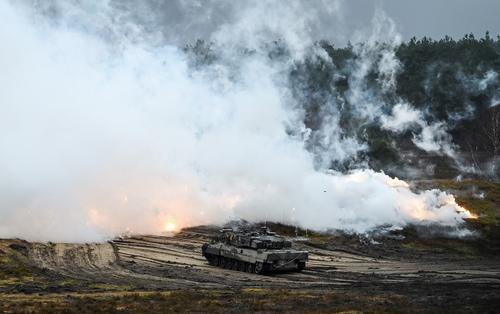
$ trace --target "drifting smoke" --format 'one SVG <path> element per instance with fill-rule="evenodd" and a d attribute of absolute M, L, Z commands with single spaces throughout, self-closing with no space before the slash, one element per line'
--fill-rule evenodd
<path fill-rule="evenodd" d="M 312 132 L 301 122 L 303 113 L 296 105 L 283 72 L 295 60 L 317 54 L 309 37 L 314 25 L 316 10 L 301 2 L 248 1 L 247 7 L 237 12 L 233 22 L 222 25 L 210 37 L 217 43 L 218 61 L 195 71 L 190 65 L 190 57 L 175 45 L 156 40 L 158 33 L 127 20 L 109 3 L 88 6 L 61 1 L 57 7 L 68 14 L 57 22 L 26 11 L 24 7 L 0 0 L 1 29 L 0 79 L 0 237 L 18 237 L 33 240 L 72 241 L 99 241 L 125 232 L 154 233 L 197 224 L 219 223 L 235 218 L 292 222 L 315 229 L 341 229 L 364 232 L 382 225 L 403 226 L 410 223 L 435 223 L 456 227 L 470 214 L 455 203 L 453 196 L 437 190 L 414 193 L 405 182 L 371 170 L 354 170 L 345 175 L 328 169 L 328 162 L 316 162 L 318 152 L 331 159 L 355 155 L 364 145 L 343 135 L 331 100 L 325 104 L 329 110 L 320 130 L 324 144 L 320 150 L 305 150 Z M 370 45 L 377 45 L 375 36 L 360 54 L 358 84 L 350 96 L 359 100 L 358 112 L 371 117 L 378 109 L 363 91 L 363 72 L 371 57 Z M 421 123 L 421 116 L 408 107 L 400 106 L 384 122 L 388 129 L 396 130 L 413 123 Z M 278 64 L 271 62 L 264 47 L 276 37 L 285 43 L 291 55 L 291 61 Z M 396 61 L 390 44 L 381 63 L 385 89 L 393 89 Z M 324 7 L 333 8 L 332 16 L 338 16 L 341 5 L 321 2 Z M 428 141 L 424 132 L 415 141 Z M 237 53 L 246 47 L 252 52 Z M 433 126 L 421 125 L 424 130 Z"/>
<path fill-rule="evenodd" d="M 411 107 L 409 104 L 404 103 L 395 105 L 392 109 L 392 114 L 388 116 L 384 115 L 381 117 L 382 127 L 397 133 L 405 131 L 412 128 L 417 127 L 421 132 L 414 134 L 413 142 L 416 146 L 425 151 L 448 155 L 449 157 L 456 158 L 455 148 L 452 142 L 451 137 L 447 132 L 446 125 L 442 122 L 438 122 L 429 124 L 424 118 L 422 112 Z"/>

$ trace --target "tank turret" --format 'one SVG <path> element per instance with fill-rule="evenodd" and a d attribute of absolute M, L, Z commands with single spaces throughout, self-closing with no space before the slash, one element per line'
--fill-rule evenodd
<path fill-rule="evenodd" d="M 202 254 L 208 261 L 210 265 L 236 270 L 257 273 L 291 270 L 299 271 L 303 270 L 308 259 L 308 251 L 300 251 L 292 249 L 292 242 L 282 237 L 264 227 L 257 231 L 235 231 L 232 229 L 221 229 L 219 235 L 213 238 L 210 243 L 205 243 L 202 247 Z"/>

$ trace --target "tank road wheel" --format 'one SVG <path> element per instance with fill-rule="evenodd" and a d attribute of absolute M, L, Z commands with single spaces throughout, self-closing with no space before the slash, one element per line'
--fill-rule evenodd
<path fill-rule="evenodd" d="M 239 261 L 238 264 L 238 271 L 240 271 L 244 272 L 246 269 L 246 263 L 242 261 Z"/>
<path fill-rule="evenodd" d="M 238 270 L 238 261 L 233 259 L 231 262 L 231 270 Z"/>
<path fill-rule="evenodd" d="M 258 274 L 262 274 L 263 270 L 263 263 L 260 262 L 256 262 L 254 269 L 254 273 Z"/>
<path fill-rule="evenodd" d="M 298 265 L 297 271 L 301 272 L 305 267 L 305 262 L 299 262 Z"/>
<path fill-rule="evenodd" d="M 224 257 L 224 268 L 227 269 L 231 269 L 232 265 L 232 260 L 226 257 Z"/>
<path fill-rule="evenodd" d="M 214 266 L 220 266 L 221 261 L 221 257 L 219 256 L 214 256 Z"/>
<path fill-rule="evenodd" d="M 227 259 L 225 257 L 221 256 L 220 259 L 220 267 L 223 268 L 227 268 Z"/>
<path fill-rule="evenodd" d="M 246 266 L 246 272 L 250 273 L 254 273 L 254 264 L 250 263 L 247 263 Z"/>
<path fill-rule="evenodd" d="M 232 260 L 229 258 L 225 257 L 225 267 L 223 268 L 227 269 L 231 269 L 232 267 Z"/>

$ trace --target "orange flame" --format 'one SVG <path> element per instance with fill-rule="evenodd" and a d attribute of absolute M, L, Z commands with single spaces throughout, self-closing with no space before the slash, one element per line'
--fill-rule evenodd
<path fill-rule="evenodd" d="M 167 232 L 173 232 L 177 231 L 177 227 L 175 223 L 171 221 L 167 221 L 165 224 L 165 226 L 164 230 Z"/>
<path fill-rule="evenodd" d="M 459 206 L 460 210 L 459 212 L 462 213 L 464 213 L 466 217 L 463 218 L 465 219 L 478 219 L 479 216 L 473 213 L 469 210 L 462 206 Z"/>

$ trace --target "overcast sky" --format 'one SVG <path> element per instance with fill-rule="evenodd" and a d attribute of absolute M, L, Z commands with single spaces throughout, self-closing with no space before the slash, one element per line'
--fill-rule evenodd
<path fill-rule="evenodd" d="M 375 5 L 378 2 L 390 17 L 394 19 L 400 31 L 406 39 L 416 36 L 417 37 L 430 36 L 434 38 L 442 38 L 445 34 L 459 39 L 466 33 L 472 32 L 481 37 L 488 29 L 492 35 L 498 35 L 500 31 L 500 0 L 382 0 L 376 1 L 370 0 L 345 0 L 344 4 L 346 11 L 346 21 L 355 27 L 368 23 L 373 14 Z"/>
<path fill-rule="evenodd" d="M 483 36 L 488 29 L 494 38 L 500 33 L 500 0 L 298 0 L 294 2 L 287 0 L 209 0 L 109 0 L 110 16 L 115 21 L 132 19 L 136 23 L 143 25 L 148 32 L 160 32 L 168 42 L 174 42 L 182 45 L 200 38 L 207 39 L 223 25 L 232 25 L 255 6 L 264 7 L 263 14 L 257 14 L 251 22 L 262 23 L 286 22 L 292 30 L 301 16 L 313 11 L 314 15 L 310 36 L 314 39 L 326 39 L 334 41 L 338 45 L 343 45 L 352 40 L 355 33 L 362 31 L 369 31 L 376 8 L 380 8 L 395 22 L 397 31 L 407 40 L 414 36 L 419 38 L 426 36 L 438 39 L 448 35 L 456 39 L 463 37 L 467 33 L 473 33 L 477 36 Z M 98 28 L 104 21 L 97 19 L 102 17 L 103 2 L 72 0 L 23 0 L 19 2 L 29 3 L 29 6 L 54 18 L 66 16 L 71 24 L 78 15 L 74 7 L 83 8 L 87 15 L 82 19 L 83 23 L 94 22 Z M 297 16 L 287 18 L 285 13 L 292 6 Z"/>

